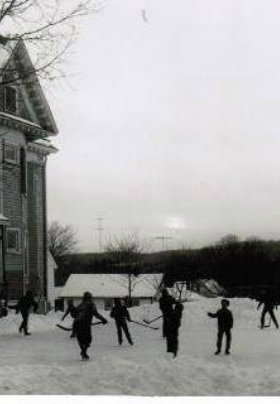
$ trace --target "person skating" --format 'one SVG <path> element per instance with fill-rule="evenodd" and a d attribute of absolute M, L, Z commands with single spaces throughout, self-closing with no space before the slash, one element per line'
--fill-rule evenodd
<path fill-rule="evenodd" d="M 77 310 L 73 303 L 73 300 L 71 299 L 69 299 L 67 303 L 68 304 L 67 309 L 62 318 L 61 321 L 65 321 L 63 320 L 70 314 L 73 319 L 75 319 L 77 312 Z M 70 336 L 70 338 L 75 338 L 76 335 L 75 334 L 74 325 L 72 332 Z M 74 322 L 72 323 L 74 324 Z"/>
<path fill-rule="evenodd" d="M 103 324 L 107 324 L 107 320 L 97 312 L 97 310 L 93 302 L 93 299 L 91 293 L 85 291 L 82 302 L 77 308 L 77 313 L 74 321 L 73 328 L 77 338 L 81 351 L 81 356 L 83 360 L 89 359 L 87 352 L 87 350 L 92 342 L 91 325 L 92 320 L 93 316 L 101 320 Z"/>
<path fill-rule="evenodd" d="M 30 335 L 32 334 L 28 332 L 28 319 L 31 308 L 33 307 L 34 312 L 36 312 L 38 307 L 38 303 L 34 300 L 34 297 L 32 291 L 27 291 L 25 296 L 22 297 L 18 302 L 16 306 L 16 311 L 17 315 L 20 312 L 22 316 L 22 322 L 19 328 L 19 329 L 20 334 L 23 330 L 25 336 Z"/>
<path fill-rule="evenodd" d="M 167 289 L 163 289 L 162 294 L 162 295 L 159 300 L 159 307 L 162 313 L 163 318 L 162 329 L 162 335 L 165 339 L 166 335 L 166 330 L 169 317 L 172 315 L 173 309 L 173 304 L 175 304 L 175 299 L 168 293 Z"/>
<path fill-rule="evenodd" d="M 167 352 L 169 352 L 173 353 L 174 357 L 174 359 L 177 355 L 179 344 L 179 339 L 178 341 L 179 333 L 179 329 L 181 325 L 181 321 L 182 313 L 184 308 L 182 304 L 178 302 L 177 302 L 173 311 L 170 317 L 168 317 L 166 327 Z"/>
<path fill-rule="evenodd" d="M 265 318 L 267 313 L 269 314 L 276 328 L 278 329 L 279 327 L 277 320 L 274 313 L 274 309 L 276 305 L 273 297 L 271 293 L 266 292 L 263 296 L 261 296 L 259 304 L 257 309 L 259 309 L 263 304 L 263 309 L 261 315 L 261 329 L 263 329 L 265 324 Z"/>
<path fill-rule="evenodd" d="M 115 321 L 117 329 L 118 339 L 119 345 L 122 345 L 123 339 L 122 335 L 122 331 L 123 331 L 130 345 L 134 345 L 127 325 L 127 321 L 131 321 L 128 309 L 123 305 L 121 304 L 121 300 L 115 297 L 114 302 L 114 306 L 111 311 L 110 315 Z"/>
<path fill-rule="evenodd" d="M 220 354 L 222 345 L 222 341 L 225 333 L 226 339 L 226 343 L 225 354 L 229 355 L 230 353 L 231 341 L 231 330 L 233 326 L 233 317 L 232 313 L 228 308 L 229 304 L 230 304 L 228 300 L 227 299 L 223 299 L 222 298 L 221 303 L 222 308 L 220 309 L 215 313 L 208 313 L 208 316 L 212 318 L 217 318 L 218 322 L 217 348 L 217 350 L 214 355 L 216 355 Z"/>

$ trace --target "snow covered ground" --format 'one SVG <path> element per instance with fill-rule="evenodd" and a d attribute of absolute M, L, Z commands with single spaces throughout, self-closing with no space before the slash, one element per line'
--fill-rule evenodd
<path fill-rule="evenodd" d="M 31 336 L 25 337 L 17 333 L 21 318 L 11 312 L 8 317 L 0 320 L 0 394 L 45 394 L 152 395 L 271 395 L 280 395 L 280 332 L 272 327 L 262 330 L 258 328 L 260 312 L 256 312 L 257 303 L 247 299 L 231 299 L 231 307 L 235 320 L 233 335 L 232 353 L 230 357 L 223 355 L 214 357 L 216 334 L 216 320 L 206 317 L 207 311 L 215 311 L 219 306 L 220 299 L 209 299 L 196 296 L 196 300 L 186 303 L 180 335 L 180 346 L 179 355 L 175 361 L 171 355 L 166 353 L 165 341 L 161 337 L 161 330 L 150 330 L 135 324 L 129 324 L 135 344 L 132 348 L 125 342 L 122 347 L 118 346 L 114 322 L 110 319 L 108 325 L 98 325 L 93 328 L 94 342 L 89 351 L 91 358 L 88 362 L 81 362 L 76 340 L 70 339 L 68 333 L 58 329 L 55 325 L 61 317 L 61 313 L 50 313 L 46 316 L 31 315 L 30 322 Z M 131 309 L 131 317 L 136 320 L 150 319 L 159 315 L 157 304 Z M 152 325 L 161 327 L 161 319 Z M 64 320 L 65 326 L 72 322 Z"/>

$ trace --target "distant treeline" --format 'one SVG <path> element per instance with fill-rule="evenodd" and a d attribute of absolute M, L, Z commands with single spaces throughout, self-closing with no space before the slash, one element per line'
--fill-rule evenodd
<path fill-rule="evenodd" d="M 230 237 L 214 245 L 197 249 L 183 249 L 150 254 L 137 254 L 131 263 L 118 263 L 108 253 L 100 254 L 80 254 L 70 255 L 64 258 L 56 272 L 56 286 L 63 285 L 71 273 L 136 273 L 164 273 L 166 282 L 169 286 L 176 281 L 181 280 L 193 281 L 197 279 L 214 279 L 227 290 L 232 291 L 243 288 L 244 290 L 269 286 L 280 286 L 280 241 L 265 241 L 257 239 L 251 239 L 244 241 L 240 241 Z"/>
<path fill-rule="evenodd" d="M 181 251 L 177 254 L 173 253 L 169 256 L 166 265 L 165 276 L 167 284 L 171 284 L 176 280 L 183 280 L 185 279 L 194 280 L 202 278 L 209 279 L 214 279 L 231 294 L 236 295 L 252 295 L 252 291 L 280 286 L 280 241 L 266 241 L 254 239 L 243 241 L 237 241 L 228 239 L 218 244 L 194 250 Z"/>

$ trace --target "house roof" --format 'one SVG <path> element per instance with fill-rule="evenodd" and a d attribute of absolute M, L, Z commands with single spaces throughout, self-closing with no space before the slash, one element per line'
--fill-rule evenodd
<path fill-rule="evenodd" d="M 85 291 L 89 291 L 95 298 L 125 298 L 128 294 L 128 274 L 71 274 L 61 292 L 59 297 L 82 297 Z M 149 274 L 145 275 L 140 275 L 136 277 L 132 276 L 132 297 L 137 298 L 147 298 L 154 297 L 157 291 L 157 287 L 156 287 L 161 280 L 162 276 L 161 274 Z"/>
<path fill-rule="evenodd" d="M 3 73 L 12 62 L 15 56 L 21 67 L 22 72 L 26 77 L 24 84 L 29 97 L 40 124 L 38 127 L 45 131 L 44 136 L 54 135 L 58 133 L 58 130 L 55 121 L 36 74 L 36 69 L 32 63 L 23 40 L 21 39 L 17 42 L 13 42 L 13 46 L 9 40 L 7 40 L 6 44 L 0 44 L 0 80 Z M 30 126 L 37 126 L 32 122 L 27 121 Z M 9 116 L 10 120 L 17 119 L 13 116 Z"/>
<path fill-rule="evenodd" d="M 10 58 L 12 51 L 13 50 L 9 47 L 2 44 L 0 44 L 0 69 L 2 69 L 6 64 Z"/>
<path fill-rule="evenodd" d="M 40 139 L 28 144 L 28 149 L 32 151 L 32 150 L 41 152 L 42 154 L 47 155 L 49 154 L 58 152 L 58 149 L 47 139 Z"/>
<path fill-rule="evenodd" d="M 48 268 L 50 268 L 54 270 L 57 269 L 57 265 L 54 259 L 52 253 L 51 255 L 50 251 L 48 251 L 47 256 L 47 262 Z"/>

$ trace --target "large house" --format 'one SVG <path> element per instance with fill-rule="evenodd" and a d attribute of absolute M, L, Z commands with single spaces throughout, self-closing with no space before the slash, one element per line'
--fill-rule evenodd
<path fill-rule="evenodd" d="M 49 137 L 57 134 L 57 127 L 39 82 L 24 42 L 20 39 L 16 44 L 1 39 L 0 44 L 0 282 L 2 290 L 7 289 L 9 299 L 19 298 L 27 289 L 33 290 L 36 295 L 44 300 L 47 295 L 47 234 L 46 189 L 46 160 L 48 155 L 56 151 L 55 147 L 50 144 Z M 15 81 L 14 77 L 22 76 L 23 80 Z"/>

